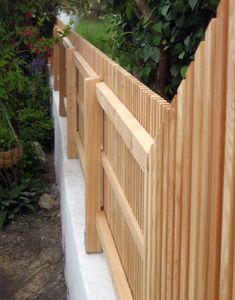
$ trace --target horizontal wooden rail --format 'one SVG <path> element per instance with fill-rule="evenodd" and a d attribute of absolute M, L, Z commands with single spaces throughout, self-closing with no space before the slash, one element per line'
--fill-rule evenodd
<path fill-rule="evenodd" d="M 113 170 L 111 165 L 106 156 L 103 152 L 101 158 L 101 159 L 103 167 L 115 195 L 120 208 L 134 240 L 138 249 L 139 252 L 142 258 L 144 257 L 144 237 L 142 232 L 130 206 L 123 191 Z"/>
<path fill-rule="evenodd" d="M 150 149 L 154 141 L 153 139 L 137 120 L 129 111 L 113 92 L 109 89 L 105 83 L 101 82 L 96 85 L 96 96 L 98 101 L 105 112 L 122 138 L 126 145 L 129 149 L 144 172 L 147 167 L 147 160 Z"/>
<path fill-rule="evenodd" d="M 67 49 L 71 48 L 74 49 L 75 49 L 74 45 L 72 44 L 70 40 L 66 37 L 64 37 L 63 40 L 63 46 Z"/>
<path fill-rule="evenodd" d="M 99 236 L 104 251 L 108 261 L 109 267 L 111 272 L 117 298 L 121 300 L 132 300 L 133 298 L 122 266 L 116 247 L 112 237 L 112 234 L 109 228 L 105 215 L 103 211 L 102 211 L 97 214 L 96 223 Z"/>
<path fill-rule="evenodd" d="M 88 77 L 92 79 L 98 79 L 99 77 L 95 72 L 84 59 L 78 51 L 74 51 L 73 54 L 73 61 L 76 66 L 78 69 L 83 78 L 87 78 Z"/>

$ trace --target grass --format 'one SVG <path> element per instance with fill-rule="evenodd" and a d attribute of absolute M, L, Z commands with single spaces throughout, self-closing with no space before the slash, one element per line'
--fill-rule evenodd
<path fill-rule="evenodd" d="M 92 44 L 106 54 L 110 56 L 111 54 L 111 46 L 109 42 L 108 41 L 108 33 L 109 25 L 103 21 L 100 21 L 82 20 L 77 27 L 76 30 L 78 33 Z"/>

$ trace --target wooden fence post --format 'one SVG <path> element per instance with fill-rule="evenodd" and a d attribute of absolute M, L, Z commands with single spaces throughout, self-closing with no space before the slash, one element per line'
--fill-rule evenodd
<path fill-rule="evenodd" d="M 98 234 L 96 227 L 96 214 L 101 210 L 102 192 L 102 176 L 101 155 L 102 133 L 103 120 L 102 119 L 102 110 L 96 98 L 96 83 L 101 80 L 98 78 L 85 78 L 84 95 L 85 114 L 84 112 L 85 138 L 84 146 L 85 152 L 85 186 L 86 208 L 86 250 L 88 253 L 101 252 L 101 247 Z"/>
<path fill-rule="evenodd" d="M 54 79 L 54 90 L 57 91 L 59 90 L 59 47 L 56 43 L 54 46 L 53 53 L 53 63 Z M 58 27 L 56 25 L 54 28 L 54 38 L 57 34 Z"/>
<path fill-rule="evenodd" d="M 75 50 L 75 48 L 67 48 L 66 51 L 66 58 L 67 70 L 66 74 L 67 78 L 66 79 L 67 101 L 67 154 L 69 159 L 77 158 L 77 150 L 76 146 L 75 137 L 77 130 L 77 116 L 76 97 L 77 91 L 76 72 L 76 67 L 73 62 L 73 53 Z"/>
<path fill-rule="evenodd" d="M 59 92 L 60 90 L 59 97 L 59 110 L 60 116 L 66 116 L 66 115 L 65 102 L 64 104 L 65 98 L 64 100 L 66 93 L 66 59 L 65 54 L 66 56 L 65 48 L 63 44 L 63 40 L 61 40 L 59 46 L 59 87 Z"/>

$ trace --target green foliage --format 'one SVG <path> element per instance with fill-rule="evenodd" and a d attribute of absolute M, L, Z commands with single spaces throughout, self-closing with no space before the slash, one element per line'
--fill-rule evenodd
<path fill-rule="evenodd" d="M 14 219 L 17 214 L 30 211 L 35 211 L 35 207 L 37 198 L 41 194 L 44 187 L 41 181 L 30 176 L 25 177 L 27 178 L 22 178 L 20 183 L 13 182 L 9 186 L 5 187 L 2 185 L 0 185 L 0 229 L 8 222 Z"/>
<path fill-rule="evenodd" d="M 51 118 L 42 110 L 38 110 L 28 107 L 25 108 L 21 110 L 20 111 L 18 117 L 20 128 L 19 136 L 21 140 L 23 143 L 28 145 L 30 143 L 37 141 L 41 144 L 47 144 L 52 138 L 53 129 L 52 122 Z"/>
<path fill-rule="evenodd" d="M 172 1 L 166 0 L 154 1 L 156 0 L 141 1 L 127 0 L 123 1 L 117 0 L 112 0 L 112 7 L 114 14 L 107 16 L 110 20 L 110 42 L 113 46 L 112 57 L 150 87 L 169 100 L 174 96 L 181 81 L 186 76 L 187 67 L 194 58 L 194 55 L 199 43 L 203 39 L 206 28 L 210 19 L 215 16 L 216 8 L 219 0 L 207 0 L 203 1 L 195 0 L 178 0 Z M 137 2 L 144 3 L 147 8 L 147 12 L 137 5 Z"/>
<path fill-rule="evenodd" d="M 49 2 L 44 0 L 32 1 L 17 0 L 13 2 L 6 0 L 0 1 L 0 33 L 1 37 L 0 46 L 0 101 L 3 102 L 10 120 L 23 146 L 23 155 L 21 159 L 14 168 L 8 169 L 0 169 L 0 227 L 12 219 L 19 213 L 35 209 L 38 195 L 43 192 L 44 187 L 40 178 L 43 167 L 42 163 L 40 163 L 35 150 L 35 142 L 39 142 L 44 148 L 51 148 L 53 141 L 53 131 L 49 108 L 50 107 L 51 93 L 49 85 L 49 78 L 46 67 L 47 58 L 50 54 L 50 50 L 54 44 L 59 42 L 62 37 L 68 34 L 69 27 L 66 27 L 64 32 L 59 37 L 55 38 L 51 37 L 52 30 L 56 15 L 60 8 L 60 2 L 53 0 Z M 15 139 L 12 134 L 5 117 L 0 119 L 0 150 L 8 150 L 15 144 Z"/>
<path fill-rule="evenodd" d="M 76 31 L 83 37 L 98 48 L 99 49 L 105 53 L 109 55 L 111 51 L 111 46 L 108 42 L 107 32 L 108 34 L 110 24 L 105 20 L 107 19 L 101 19 L 98 21 L 94 21 L 82 20 L 77 27 Z"/>
<path fill-rule="evenodd" d="M 0 151 L 6 151 L 12 148 L 12 146 L 14 146 L 15 141 L 14 137 L 10 131 L 9 133 L 9 129 L 7 125 L 6 127 L 6 123 L 3 123 L 1 120 L 0 122 Z"/>
<path fill-rule="evenodd" d="M 60 1 L 62 9 L 65 11 L 69 13 L 71 13 L 71 12 L 78 15 L 79 17 L 83 17 L 89 15 L 91 11 L 90 11 L 93 5 L 100 2 L 100 0 L 62 0 Z"/>
<path fill-rule="evenodd" d="M 37 72 L 26 78 L 27 82 L 24 92 L 18 99 L 19 108 L 17 114 L 18 131 L 17 131 L 19 139 L 20 139 L 24 149 L 22 159 L 19 166 L 24 170 L 30 169 L 35 172 L 41 164 L 38 161 L 35 151 L 34 142 L 38 142 L 47 149 L 51 149 L 53 145 L 53 124 L 51 119 L 49 110 L 51 97 L 51 92 L 48 80 L 48 74 Z"/>

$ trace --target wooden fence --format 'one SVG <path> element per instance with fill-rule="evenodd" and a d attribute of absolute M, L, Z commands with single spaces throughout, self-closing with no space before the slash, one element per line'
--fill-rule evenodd
<path fill-rule="evenodd" d="M 60 114 L 67 117 L 68 137 L 68 158 L 79 157 L 84 171 L 86 196 L 86 248 L 88 253 L 104 251 L 107 257 L 118 299 L 135 299 L 230 300 L 235 300 L 235 117 L 235 4 L 233 0 L 222 0 L 218 9 L 217 18 L 211 21 L 207 30 L 205 41 L 201 43 L 196 53 L 195 60 L 190 66 L 186 78 L 182 83 L 175 98 L 170 105 L 80 36 L 74 32 L 59 45 L 55 46 L 53 66 L 56 89 L 60 90 Z M 65 26 L 59 19 L 55 31 Z"/>

